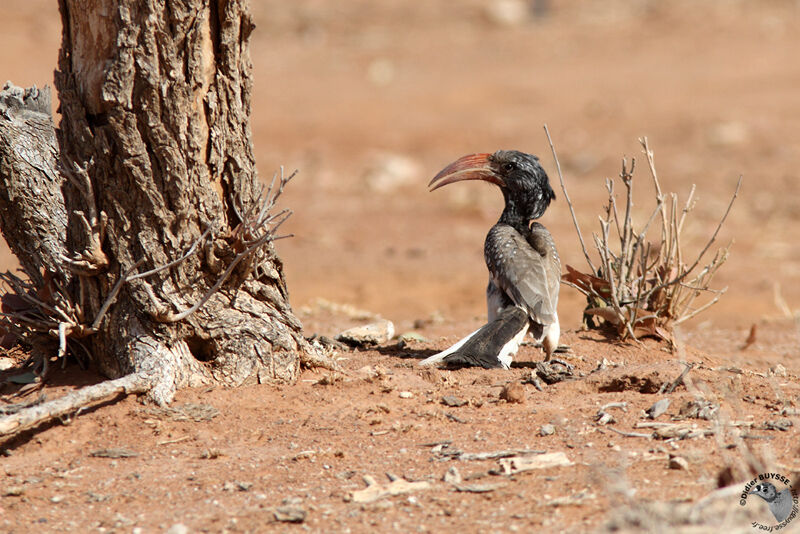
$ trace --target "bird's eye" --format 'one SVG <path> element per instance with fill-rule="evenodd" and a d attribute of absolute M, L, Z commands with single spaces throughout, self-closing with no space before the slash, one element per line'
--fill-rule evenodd
<path fill-rule="evenodd" d="M 516 165 L 512 162 L 507 162 L 502 165 L 503 170 L 507 172 L 508 172 L 512 171 L 516 169 Z"/>

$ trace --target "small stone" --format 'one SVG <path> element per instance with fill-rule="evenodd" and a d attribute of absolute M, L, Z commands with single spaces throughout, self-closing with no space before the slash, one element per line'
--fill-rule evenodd
<path fill-rule="evenodd" d="M 425 343 L 430 341 L 429 339 L 416 332 L 411 331 L 404 333 L 399 336 L 399 340 L 407 344 L 412 342 L 421 343 Z"/>
<path fill-rule="evenodd" d="M 669 469 L 680 470 L 688 471 L 689 465 L 687 460 L 681 456 L 674 455 L 670 455 L 669 462 Z"/>
<path fill-rule="evenodd" d="M 468 404 L 468 401 L 452 395 L 449 395 L 442 397 L 441 402 L 445 405 L 451 407 L 459 407 Z"/>
<path fill-rule="evenodd" d="M 666 412 L 669 407 L 670 403 L 670 398 L 663 398 L 653 404 L 646 412 L 650 419 L 655 419 L 662 415 Z"/>
<path fill-rule="evenodd" d="M 596 418 L 596 424 L 601 426 L 616 423 L 616 419 L 610 413 L 600 411 Z"/>
<path fill-rule="evenodd" d="M 447 483 L 454 484 L 460 484 L 462 481 L 462 477 L 460 473 L 455 466 L 451 466 L 448 470 L 443 477 L 443 481 Z"/>
<path fill-rule="evenodd" d="M 719 409 L 720 405 L 703 399 L 695 399 L 697 400 L 688 401 L 679 409 L 679 418 L 693 418 L 707 420 L 711 420 L 715 418 Z"/>
<path fill-rule="evenodd" d="M 19 496 L 23 495 L 25 491 L 24 487 L 20 486 L 8 486 L 3 492 L 3 496 Z"/>
<path fill-rule="evenodd" d="M 550 424 L 546 424 L 541 426 L 539 432 L 540 436 L 547 436 L 555 434 L 555 429 L 554 425 Z"/>
<path fill-rule="evenodd" d="M 780 419 L 778 420 L 770 421 L 766 421 L 763 426 L 763 430 L 772 430 L 787 431 L 794 425 L 790 419 Z"/>
<path fill-rule="evenodd" d="M 370 161 L 364 174 L 363 179 L 368 189 L 377 193 L 388 194 L 396 192 L 398 189 L 415 184 L 424 173 L 419 163 L 410 157 L 397 154 L 388 154 L 384 153 L 376 156 Z"/>
<path fill-rule="evenodd" d="M 516 382 L 512 382 L 504 387 L 500 394 L 500 399 L 507 401 L 509 403 L 525 403 L 525 387 Z"/>
<path fill-rule="evenodd" d="M 4 371 L 13 368 L 15 364 L 14 360 L 10 358 L 5 357 L 1 357 L 3 358 L 0 358 L 0 371 Z"/>
<path fill-rule="evenodd" d="M 304 522 L 307 516 L 306 510 L 300 507 L 288 505 L 290 506 L 281 506 L 275 509 L 274 514 L 275 519 L 280 522 L 299 523 Z"/>
<path fill-rule="evenodd" d="M 107 458 L 117 459 L 118 458 L 130 458 L 137 457 L 138 453 L 134 451 L 123 448 L 108 448 L 106 449 L 100 449 L 92 451 L 88 455 L 92 457 Z M 116 465 L 113 461 L 111 465 Z"/>
<path fill-rule="evenodd" d="M 189 528 L 185 525 L 181 523 L 176 523 L 171 526 L 164 534 L 189 534 Z"/>
<path fill-rule="evenodd" d="M 787 371 L 785 367 L 781 364 L 777 364 L 769 369 L 769 374 L 773 376 L 786 377 L 787 377 Z"/>
<path fill-rule="evenodd" d="M 64 499 L 64 497 L 60 495 L 56 495 L 52 497 L 51 497 L 50 501 L 53 503 L 57 504 L 62 502 Z"/>
<path fill-rule="evenodd" d="M 385 343 L 394 336 L 395 330 L 393 323 L 387 320 L 381 320 L 376 322 L 361 326 L 351 328 L 342 332 L 336 336 L 336 340 L 355 347 L 369 347 Z"/>
<path fill-rule="evenodd" d="M 518 26 L 526 22 L 530 19 L 530 13 L 528 3 L 523 0 L 494 0 L 485 5 L 485 15 L 490 22 L 498 26 L 509 27 Z"/>
<path fill-rule="evenodd" d="M 736 121 L 729 121 L 727 122 L 721 122 L 714 125 L 708 129 L 707 136 L 709 142 L 712 146 L 719 147 L 729 147 L 742 145 L 750 138 L 750 131 L 745 123 Z"/>
<path fill-rule="evenodd" d="M 413 393 L 409 391 L 403 391 L 399 392 L 399 397 L 405 399 L 409 399 L 414 397 Z"/>

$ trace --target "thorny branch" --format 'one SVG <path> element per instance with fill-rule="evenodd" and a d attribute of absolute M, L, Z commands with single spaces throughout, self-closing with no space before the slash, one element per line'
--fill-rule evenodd
<path fill-rule="evenodd" d="M 196 253 L 201 244 L 214 237 L 215 225 L 210 225 L 188 249 L 174 260 L 141 273 L 136 272 L 145 259 L 141 258 L 129 269 L 122 271 L 91 322 L 84 321 L 82 304 L 73 303 L 55 279 L 49 279 L 45 297 L 41 295 L 43 288 L 34 288 L 31 283 L 9 272 L 0 273 L 0 280 L 7 288 L 2 297 L 3 309 L 0 313 L 0 328 L 18 333 L 20 337 L 30 334 L 43 334 L 58 340 L 57 359 L 63 359 L 67 353 L 68 340 L 89 336 L 97 332 L 105 316 L 124 285 L 132 281 L 149 277 L 177 266 Z M 224 284 L 242 261 L 254 263 L 266 244 L 292 235 L 276 235 L 277 231 L 293 212 L 287 209 L 271 213 L 288 182 L 296 175 L 296 171 L 285 177 L 282 167 L 266 189 L 262 187 L 256 200 L 245 211 L 242 221 L 232 233 L 228 247 L 239 251 L 216 281 L 194 305 L 178 313 L 162 312 L 153 315 L 156 320 L 164 322 L 176 322 L 184 319 L 202 307 Z M 105 232 L 105 213 L 97 214 L 91 182 L 85 169 L 75 166 L 74 170 L 64 168 L 65 173 L 86 200 L 88 218 L 83 212 L 75 212 L 82 222 L 88 235 L 89 248 L 76 259 L 62 258 L 69 270 L 83 277 L 96 275 L 108 262 L 101 247 Z M 41 363 L 41 377 L 45 378 L 48 368 L 49 356 L 43 356 Z M 85 281 L 78 279 L 82 289 Z"/>
<path fill-rule="evenodd" d="M 234 258 L 217 280 L 193 306 L 177 313 L 163 311 L 155 315 L 155 319 L 160 322 L 171 323 L 183 320 L 202 307 L 223 285 L 230 277 L 237 266 L 243 261 L 250 262 L 246 270 L 249 272 L 256 257 L 266 243 L 280 239 L 291 237 L 291 235 L 276 236 L 276 232 L 280 227 L 292 214 L 292 210 L 284 209 L 274 214 L 270 213 L 287 184 L 297 174 L 296 170 L 286 177 L 282 166 L 279 173 L 274 174 L 271 182 L 265 193 L 263 187 L 255 201 L 244 213 L 242 221 L 233 233 L 234 240 L 233 249 L 244 248 Z M 276 180 L 279 176 L 278 186 L 275 190 Z"/>

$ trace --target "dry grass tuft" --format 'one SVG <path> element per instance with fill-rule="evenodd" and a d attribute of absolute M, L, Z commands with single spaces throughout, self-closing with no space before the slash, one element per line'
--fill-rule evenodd
<path fill-rule="evenodd" d="M 588 303 L 584 318 L 589 326 L 595 326 L 595 318 L 601 325 L 612 327 L 621 339 L 652 336 L 672 341 L 673 327 L 699 314 L 717 302 L 727 289 L 711 289 L 710 284 L 716 272 L 727 259 L 731 243 L 717 250 L 710 262 L 700 263 L 714 242 L 738 195 L 742 179 L 740 175 L 736 188 L 724 214 L 709 240 L 693 261 L 688 262 L 682 248 L 681 235 L 687 216 L 696 205 L 694 184 L 685 202 L 681 206 L 675 193 L 663 194 L 654 163 L 654 157 L 646 138 L 640 139 L 654 187 L 655 207 L 649 217 L 641 227 L 635 226 L 632 215 L 635 160 L 623 160 L 619 180 L 625 188 L 624 206 L 618 206 L 614 180 L 606 179 L 608 199 L 604 212 L 599 218 L 600 232 L 591 234 L 600 262 L 596 267 L 588 252 L 569 197 L 550 135 L 544 126 L 555 159 L 563 193 L 568 204 L 589 269 L 589 274 L 567 265 L 562 281 L 586 295 Z M 650 237 L 659 227 L 661 231 L 656 239 Z"/>

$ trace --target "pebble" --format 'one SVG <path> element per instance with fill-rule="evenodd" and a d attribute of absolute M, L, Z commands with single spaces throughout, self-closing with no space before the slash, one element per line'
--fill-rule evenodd
<path fill-rule="evenodd" d="M 189 528 L 184 524 L 180 523 L 176 523 L 171 526 L 164 534 L 189 534 Z"/>
<path fill-rule="evenodd" d="M 399 397 L 405 399 L 409 399 L 414 397 L 413 393 L 409 391 L 403 391 L 399 392 Z"/>
<path fill-rule="evenodd" d="M 492 24 L 505 27 L 518 26 L 528 21 L 530 17 L 529 7 L 527 2 L 523 0 L 496 0 L 487 3 L 484 9 L 486 17 Z"/>
<path fill-rule="evenodd" d="M 678 470 L 683 470 L 688 471 L 689 467 L 688 461 L 684 458 L 680 456 L 676 456 L 670 455 L 668 467 L 671 469 Z"/>
<path fill-rule="evenodd" d="M 707 420 L 711 420 L 715 418 L 718 412 L 720 405 L 703 399 L 696 399 L 694 400 L 688 401 L 680 408 L 679 413 L 680 416 L 686 418 L 693 418 Z"/>
<path fill-rule="evenodd" d="M 355 347 L 369 347 L 385 343 L 393 337 L 395 332 L 395 328 L 392 322 L 388 320 L 380 320 L 369 324 L 348 329 L 338 334 L 335 339 Z"/>
<path fill-rule="evenodd" d="M 555 429 L 554 425 L 550 424 L 546 424 L 541 426 L 539 432 L 540 436 L 547 436 L 552 435 L 555 433 Z"/>
<path fill-rule="evenodd" d="M 515 382 L 505 386 L 500 394 L 500 399 L 505 400 L 509 403 L 525 403 L 525 388 L 519 383 Z"/>
<path fill-rule="evenodd" d="M 745 123 L 736 121 L 727 121 L 718 123 L 709 128 L 707 132 L 707 137 L 710 145 L 717 147 L 729 147 L 741 145 L 748 141 L 750 134 L 749 129 Z"/>
<path fill-rule="evenodd" d="M 769 369 L 769 374 L 775 376 L 783 377 L 787 377 L 787 371 L 785 367 L 781 364 L 777 364 Z"/>
<path fill-rule="evenodd" d="M 429 339 L 416 332 L 412 331 L 404 333 L 399 336 L 399 340 L 407 343 L 411 342 L 426 343 L 430 341 Z"/>
<path fill-rule="evenodd" d="M 370 63 L 367 69 L 367 79 L 376 86 L 387 86 L 391 84 L 395 77 L 395 68 L 393 63 L 391 60 L 384 58 L 378 58 Z"/>
<path fill-rule="evenodd" d="M 423 173 L 421 166 L 418 162 L 407 156 L 396 154 L 380 154 L 374 158 L 365 171 L 363 179 L 368 189 L 377 193 L 390 194 L 403 187 L 410 186 L 418 182 Z"/>
<path fill-rule="evenodd" d="M 670 405 L 670 398 L 663 398 L 656 402 L 647 410 L 647 414 L 650 419 L 655 419 L 662 415 L 666 412 Z"/>
<path fill-rule="evenodd" d="M 459 407 L 467 404 L 469 402 L 453 395 L 449 395 L 442 397 L 441 402 L 445 405 L 451 407 Z"/>
<path fill-rule="evenodd" d="M 460 473 L 455 466 L 451 466 L 448 470 L 443 477 L 443 481 L 447 483 L 454 484 L 458 484 L 462 482 L 462 477 Z"/>
<path fill-rule="evenodd" d="M 306 510 L 297 506 L 281 506 L 275 509 L 274 514 L 275 519 L 280 522 L 300 523 L 305 521 L 307 514 Z"/>
<path fill-rule="evenodd" d="M 20 486 L 9 486 L 2 492 L 3 496 L 19 496 L 23 495 L 25 491 L 24 487 Z"/>

